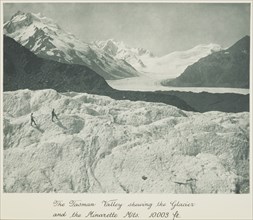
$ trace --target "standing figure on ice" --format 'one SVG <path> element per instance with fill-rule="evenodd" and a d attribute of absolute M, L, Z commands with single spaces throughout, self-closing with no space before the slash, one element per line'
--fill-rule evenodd
<path fill-rule="evenodd" d="M 55 119 L 59 120 L 56 114 L 54 108 L 52 111 L 52 122 L 54 122 L 54 118 L 57 118 Z"/>
<path fill-rule="evenodd" d="M 36 127 L 37 125 L 34 119 L 33 113 L 31 113 L 31 127 L 33 124 L 33 122 Z"/>

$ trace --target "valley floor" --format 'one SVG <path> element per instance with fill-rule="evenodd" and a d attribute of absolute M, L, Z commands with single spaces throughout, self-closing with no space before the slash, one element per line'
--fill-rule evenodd
<path fill-rule="evenodd" d="M 65 193 L 69 192 L 78 193 L 198 193 L 249 193 L 249 112 L 233 113 L 226 113 L 215 111 L 203 113 L 187 112 L 166 104 L 137 101 L 119 100 L 117 101 L 107 97 L 82 93 L 58 93 L 54 90 L 41 90 L 37 91 L 23 90 L 4 92 L 4 146 L 3 173 L 4 192 L 23 192 L 46 193 L 52 192 Z M 30 126 L 30 115 L 33 111 L 37 126 Z M 51 112 L 54 107 L 59 120 L 51 121 Z"/>

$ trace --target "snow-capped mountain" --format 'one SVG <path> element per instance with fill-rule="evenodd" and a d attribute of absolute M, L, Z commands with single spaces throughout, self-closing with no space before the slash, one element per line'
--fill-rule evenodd
<path fill-rule="evenodd" d="M 191 49 L 184 51 L 176 51 L 160 57 L 152 55 L 154 54 L 148 50 L 141 48 L 132 48 L 126 45 L 122 42 L 118 42 L 112 39 L 105 41 L 97 41 L 93 42 L 94 45 L 103 50 L 112 56 L 118 59 L 123 59 L 127 62 L 131 64 L 134 68 L 143 73 L 150 73 L 153 77 L 160 78 L 173 78 L 177 76 L 183 72 L 186 68 L 188 66 L 196 62 L 201 58 L 206 56 L 216 51 L 221 51 L 221 46 L 216 44 L 208 44 L 206 45 L 202 44 L 195 47 Z"/>
<path fill-rule="evenodd" d="M 110 40 L 102 41 L 94 41 L 93 44 L 97 47 L 103 50 L 109 54 L 110 55 L 118 59 L 122 59 L 129 63 L 136 68 L 136 69 L 141 70 L 146 67 L 142 60 L 145 59 L 154 57 L 154 55 L 148 50 L 141 48 L 132 48 L 128 46 L 123 42 L 119 42 L 113 39 L 108 39 Z"/>
<path fill-rule="evenodd" d="M 50 19 L 45 17 L 40 14 L 28 13 L 24 13 L 19 11 L 8 21 L 4 25 L 4 33 L 18 42 L 40 57 L 55 60 L 61 62 L 86 65 L 106 79 L 117 79 L 137 76 L 138 72 L 129 64 L 125 61 L 111 56 L 103 50 L 93 46 L 78 39 L 72 34 L 66 32 Z"/>

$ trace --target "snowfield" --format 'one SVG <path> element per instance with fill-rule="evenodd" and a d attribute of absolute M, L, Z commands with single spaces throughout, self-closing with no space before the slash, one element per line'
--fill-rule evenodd
<path fill-rule="evenodd" d="M 65 193 L 69 192 L 106 193 L 249 193 L 249 113 L 227 113 L 219 112 L 197 113 L 184 111 L 172 106 L 157 103 L 122 101 L 116 101 L 111 98 L 83 93 L 68 93 L 62 94 L 52 90 L 31 91 L 26 89 L 12 92 L 4 92 L 4 162 L 4 192 L 29 192 L 44 193 L 54 192 Z M 51 122 L 51 112 L 54 107 L 60 121 Z M 33 111 L 37 127 L 30 125 L 30 115 Z"/>

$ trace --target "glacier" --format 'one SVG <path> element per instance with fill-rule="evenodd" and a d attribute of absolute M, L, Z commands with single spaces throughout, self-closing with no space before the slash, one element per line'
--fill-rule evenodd
<path fill-rule="evenodd" d="M 140 101 L 116 100 L 103 96 L 75 92 L 59 93 L 51 89 L 32 91 L 27 89 L 3 93 L 3 129 L 4 137 L 3 166 L 3 182 L 4 192 L 13 193 L 49 193 L 53 192 L 60 193 L 175 193 L 187 194 L 216 193 L 249 193 L 249 112 L 233 113 L 228 113 L 213 111 L 202 113 L 181 110 L 173 106 L 160 103 L 152 103 Z M 59 120 L 54 122 L 51 121 L 51 112 L 54 107 Z M 30 112 L 33 112 L 37 126 L 30 126 Z"/>
<path fill-rule="evenodd" d="M 126 78 L 107 80 L 107 81 L 113 89 L 124 90 L 155 91 L 158 90 L 171 90 L 161 84 L 165 80 L 172 79 L 177 77 L 190 65 L 196 62 L 200 59 L 209 55 L 216 51 L 220 51 L 223 49 L 220 45 L 211 43 L 209 44 L 201 44 L 194 47 L 190 49 L 183 51 L 176 51 L 162 56 L 158 56 L 154 55 L 151 51 L 141 48 L 133 48 L 127 45 L 123 42 L 119 42 L 113 39 L 110 39 L 106 41 L 95 41 L 91 43 L 96 47 L 102 50 L 111 56 L 115 58 L 124 60 L 133 66 L 140 73 L 136 76 Z"/>

